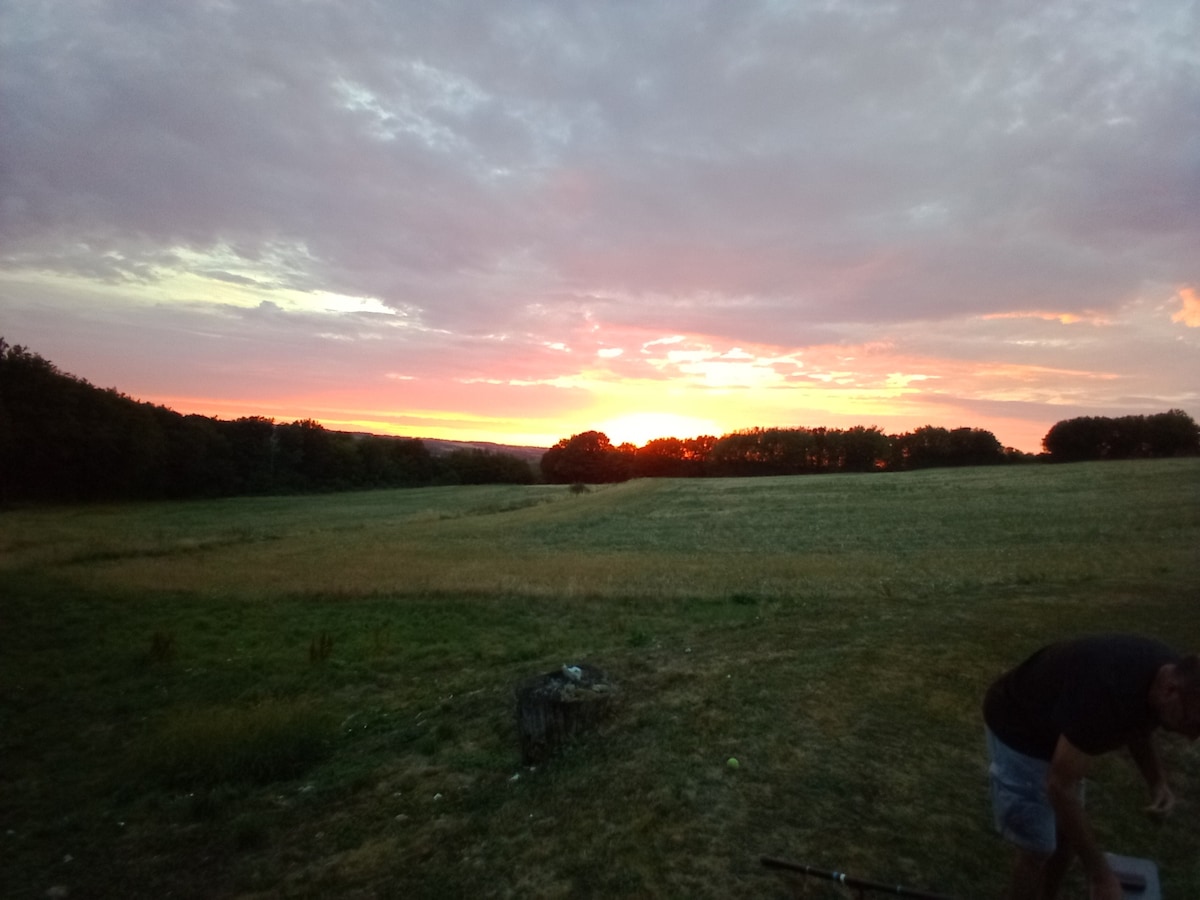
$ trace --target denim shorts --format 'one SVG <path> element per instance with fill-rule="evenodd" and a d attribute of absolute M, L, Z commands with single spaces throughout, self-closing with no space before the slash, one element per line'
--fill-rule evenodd
<path fill-rule="evenodd" d="M 1046 781 L 1050 766 L 1050 762 L 1022 754 L 1003 743 L 989 729 L 985 729 L 990 764 L 989 773 L 995 827 L 1005 839 L 1021 848 L 1040 854 L 1051 855 L 1057 844 L 1056 817 L 1046 792 Z M 1084 799 L 1080 783 L 1080 800 Z"/>

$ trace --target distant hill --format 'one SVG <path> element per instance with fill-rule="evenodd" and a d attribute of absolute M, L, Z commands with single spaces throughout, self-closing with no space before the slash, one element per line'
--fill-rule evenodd
<path fill-rule="evenodd" d="M 428 438 L 421 437 L 416 439 L 421 441 L 433 456 L 441 456 L 455 451 L 473 449 L 510 455 L 531 463 L 537 464 L 548 448 L 501 444 L 483 441 L 458 441 Z"/>
<path fill-rule="evenodd" d="M 536 464 L 548 448 L 499 444 L 485 441 L 467 442 L 426 438 L 419 438 L 433 455 L 442 455 L 457 450 L 474 449 L 507 454 Z"/>

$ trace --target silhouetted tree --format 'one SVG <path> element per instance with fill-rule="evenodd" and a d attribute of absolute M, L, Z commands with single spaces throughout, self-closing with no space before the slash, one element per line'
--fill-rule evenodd
<path fill-rule="evenodd" d="M 1150 416 L 1098 417 L 1078 417 L 1061 421 L 1052 426 L 1043 440 L 1043 447 L 1053 462 L 1060 462 L 1193 455 L 1200 453 L 1200 426 L 1183 410 L 1174 409 L 1167 412 Z"/>
<path fill-rule="evenodd" d="M 400 486 L 415 486 L 430 483 L 435 476 L 435 462 L 424 442 L 414 438 L 395 438 L 389 449 L 389 463 L 395 480 L 388 483 Z"/>
<path fill-rule="evenodd" d="M 451 484 L 531 484 L 535 480 L 533 471 L 527 462 L 513 455 L 476 448 L 465 448 L 460 450 L 454 450 L 438 459 L 440 473 L 438 477 L 440 482 Z"/>
<path fill-rule="evenodd" d="M 991 432 L 982 429 L 963 427 L 950 430 L 941 427 L 923 426 L 910 433 L 903 434 L 893 439 L 893 448 L 890 468 L 906 470 L 935 467 L 988 465 L 1004 463 L 1007 458 L 1003 447 Z"/>
<path fill-rule="evenodd" d="M 547 482 L 563 484 L 578 483 L 597 484 L 623 481 L 631 477 L 632 470 L 630 454 L 613 447 L 607 435 L 597 431 L 588 431 L 559 441 L 542 456 L 540 466 L 544 478 Z"/>
<path fill-rule="evenodd" d="M 715 442 L 709 454 L 707 470 L 715 475 L 779 475 L 853 471 L 862 472 L 881 468 L 890 455 L 890 440 L 877 428 L 856 427 L 846 431 L 821 427 L 812 429 L 804 428 L 747 429 L 725 436 Z"/>
<path fill-rule="evenodd" d="M 963 427 L 954 429 L 950 432 L 950 466 L 977 466 L 1001 464 L 1006 461 L 1004 448 L 996 437 L 989 431 L 976 428 Z"/>
<path fill-rule="evenodd" d="M 951 442 L 949 430 L 934 426 L 924 426 L 909 433 L 901 435 L 894 440 L 893 463 L 895 468 L 907 470 L 941 466 L 946 465 L 951 453 Z"/>
<path fill-rule="evenodd" d="M 766 438 L 764 429 L 748 429 L 725 435 L 716 441 L 708 457 L 709 470 L 712 474 L 725 477 L 732 477 L 775 474 L 772 470 L 776 464 Z"/>
<path fill-rule="evenodd" d="M 864 472 L 877 470 L 885 465 L 890 453 L 891 443 L 886 434 L 876 427 L 855 426 L 842 433 L 840 437 L 840 459 L 839 470 L 849 472 Z"/>
<path fill-rule="evenodd" d="M 654 439 L 634 451 L 632 464 L 634 477 L 698 477 L 707 474 L 709 454 L 717 441 L 716 436 L 705 435 L 687 439 L 669 437 Z"/>
<path fill-rule="evenodd" d="M 218 422 L 208 417 L 197 415 L 181 416 L 160 407 L 157 411 L 163 435 L 163 481 L 152 490 L 152 495 L 178 498 L 204 496 L 226 496 L 237 493 L 241 482 L 228 436 Z"/>
<path fill-rule="evenodd" d="M 1152 456 L 1167 457 L 1196 455 L 1200 454 L 1200 427 L 1193 418 L 1181 409 L 1173 409 L 1167 412 L 1152 415 L 1147 418 L 1147 440 Z"/>
<path fill-rule="evenodd" d="M 255 416 L 241 418 L 231 421 L 217 421 L 216 426 L 227 442 L 235 478 L 232 492 L 253 494 L 270 492 L 275 486 L 275 459 L 277 452 L 276 426 L 273 419 Z"/>
<path fill-rule="evenodd" d="M 1077 417 L 1072 419 L 1059 421 L 1050 428 L 1043 440 L 1043 448 L 1053 462 L 1070 462 L 1104 458 L 1103 454 L 1106 450 L 1108 429 L 1103 420 L 1092 417 Z"/>
<path fill-rule="evenodd" d="M 140 404 L 112 390 L 102 390 L 59 371 L 52 363 L 20 346 L 10 346 L 0 338 L 0 400 L 7 414 L 7 458 L 0 474 L 6 483 L 1 493 L 11 499 L 87 500 L 152 495 L 155 481 L 162 481 L 162 434 L 149 404 Z"/>
<path fill-rule="evenodd" d="M 684 445 L 682 440 L 672 437 L 650 440 L 635 452 L 634 473 L 635 477 L 682 477 L 686 472 L 687 465 L 684 461 Z"/>

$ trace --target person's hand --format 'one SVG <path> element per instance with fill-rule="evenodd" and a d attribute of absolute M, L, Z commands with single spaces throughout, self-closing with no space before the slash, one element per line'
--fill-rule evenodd
<path fill-rule="evenodd" d="M 1124 895 L 1119 879 L 1107 866 L 1103 872 L 1089 877 L 1089 894 L 1090 900 L 1122 900 Z"/>
<path fill-rule="evenodd" d="M 1157 817 L 1165 817 L 1171 812 L 1176 804 L 1176 797 L 1165 781 L 1159 783 L 1153 790 L 1153 798 L 1151 803 L 1146 809 L 1147 814 Z"/>

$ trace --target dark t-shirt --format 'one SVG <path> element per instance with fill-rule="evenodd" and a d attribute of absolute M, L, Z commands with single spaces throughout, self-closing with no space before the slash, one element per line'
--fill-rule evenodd
<path fill-rule="evenodd" d="M 990 729 L 1006 745 L 1026 755 L 1049 760 L 1061 734 L 1086 754 L 1099 755 L 1128 744 L 1134 738 L 1148 734 L 1161 724 L 1149 702 L 1149 692 L 1161 665 L 1177 662 L 1180 657 L 1166 645 L 1140 636 L 1117 635 L 1079 639 L 1048 645 L 992 683 L 984 700 L 984 719 Z"/>

